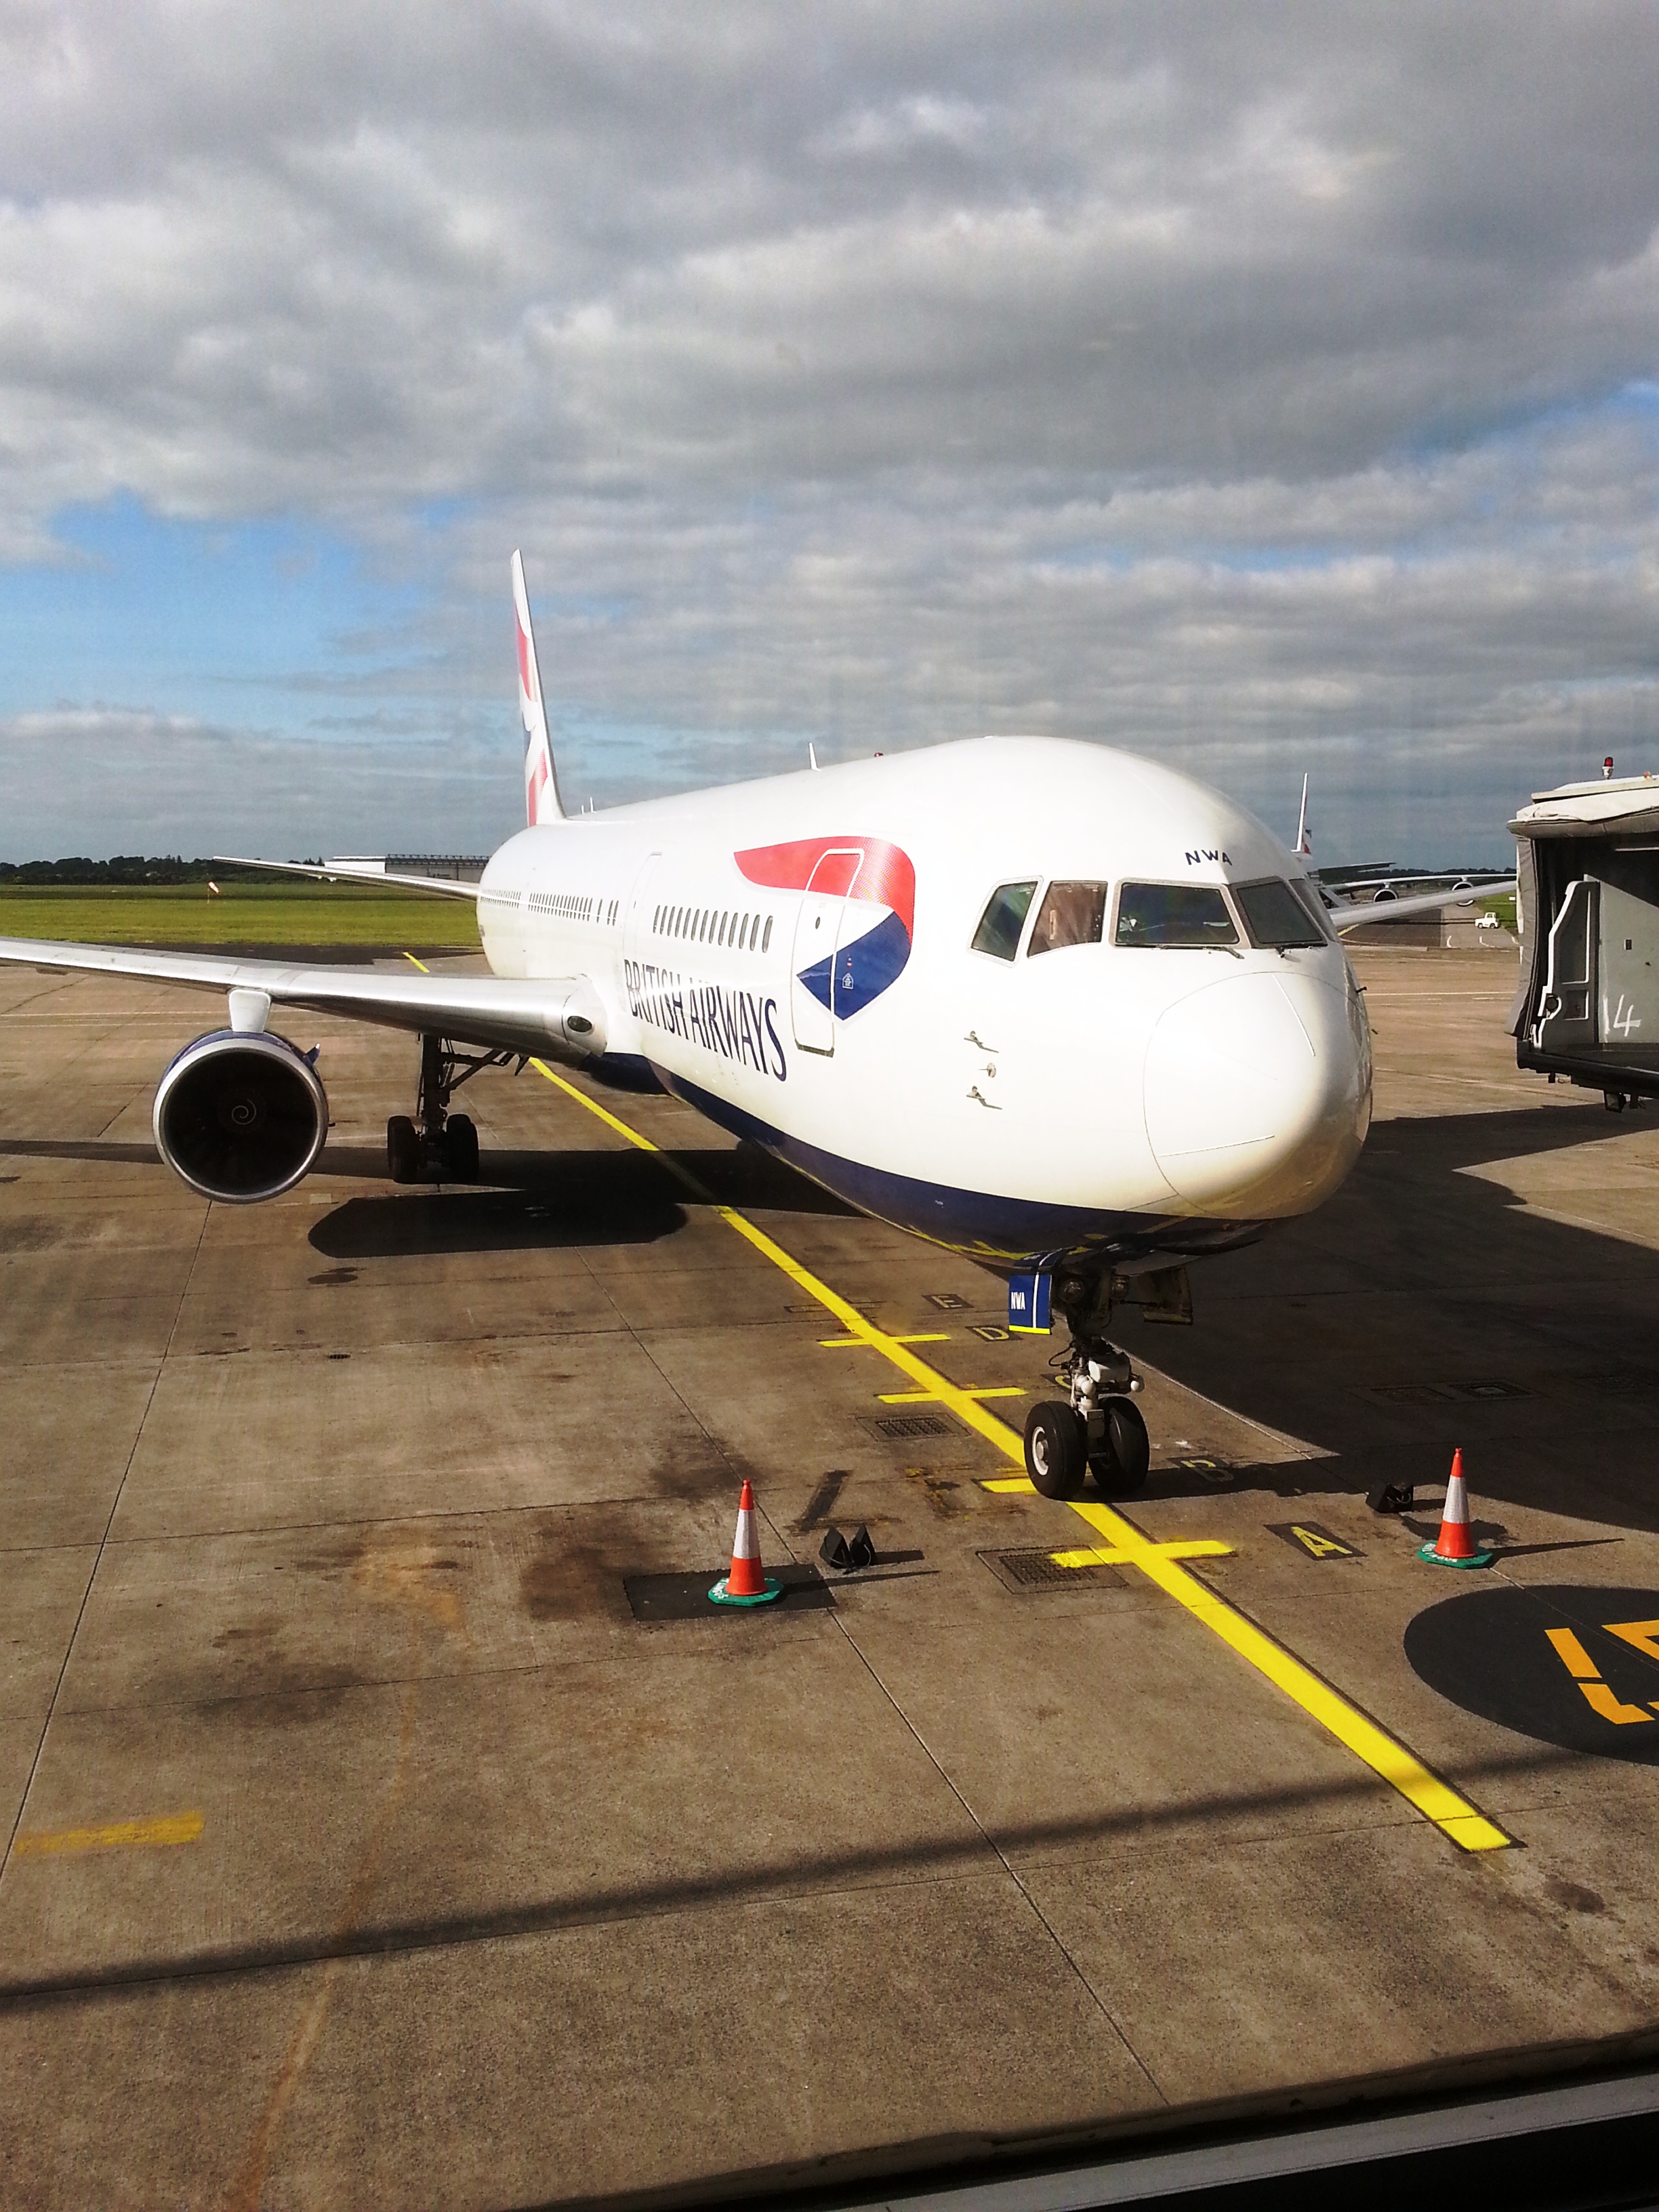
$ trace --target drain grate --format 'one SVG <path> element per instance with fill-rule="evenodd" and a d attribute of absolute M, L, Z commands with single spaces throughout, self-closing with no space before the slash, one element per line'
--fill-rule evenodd
<path fill-rule="evenodd" d="M 1004 1588 L 1017 1595 L 1030 1595 L 1054 1590 L 1126 1587 L 1123 1577 L 1116 1569 L 1104 1565 L 1068 1569 L 1057 1565 L 1048 1551 L 1037 1549 L 981 1551 L 977 1555 Z"/>
<path fill-rule="evenodd" d="M 883 1441 L 903 1441 L 959 1434 L 958 1425 L 945 1414 L 931 1413 L 918 1413 L 857 1417 L 859 1426 L 868 1435 Z"/>
<path fill-rule="evenodd" d="M 1494 1380 L 1403 1383 L 1361 1388 L 1357 1394 L 1372 1402 L 1386 1405 L 1429 1405 L 1530 1398 L 1534 1393 L 1508 1381 Z"/>

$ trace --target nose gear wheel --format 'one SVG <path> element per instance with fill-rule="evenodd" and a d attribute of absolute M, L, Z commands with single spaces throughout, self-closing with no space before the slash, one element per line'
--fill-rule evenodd
<path fill-rule="evenodd" d="M 1100 1333 L 1110 1313 L 1110 1278 L 1097 1282 L 1061 1282 L 1059 1285 L 1071 1341 L 1050 1363 L 1054 1380 L 1066 1396 L 1041 1401 L 1030 1409 L 1024 1431 L 1026 1471 L 1039 1494 L 1062 1500 L 1080 1494 L 1086 1470 L 1103 1495 L 1123 1498 L 1137 1493 L 1146 1482 L 1150 1462 L 1150 1441 L 1145 1421 L 1131 1395 L 1141 1387 L 1127 1353 Z"/>

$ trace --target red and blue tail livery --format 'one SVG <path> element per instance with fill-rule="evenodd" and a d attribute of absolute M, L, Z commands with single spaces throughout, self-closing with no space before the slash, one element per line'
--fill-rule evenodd
<path fill-rule="evenodd" d="M 796 970 L 796 981 L 833 1017 L 848 1020 L 886 990 L 902 974 L 910 957 L 914 932 L 915 871 L 908 854 L 890 841 L 853 836 L 814 837 L 735 853 L 735 862 L 744 878 L 758 886 L 811 894 L 803 902 L 803 916 L 810 911 L 815 926 L 830 921 L 829 945 L 798 929 L 797 953 L 815 955 Z"/>

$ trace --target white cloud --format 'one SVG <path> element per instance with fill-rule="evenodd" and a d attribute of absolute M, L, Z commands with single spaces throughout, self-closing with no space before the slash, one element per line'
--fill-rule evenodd
<path fill-rule="evenodd" d="M 1647 732 L 1654 718 L 1655 416 L 1650 398 L 1620 403 L 1659 360 L 1659 140 L 1650 114 L 1659 21 L 1640 0 L 1389 9 L 926 4 L 899 10 L 647 4 L 204 4 L 39 0 L 0 29 L 0 561 L 39 561 L 61 508 L 125 491 L 163 513 L 222 520 L 277 511 L 320 518 L 428 582 L 430 696 L 498 697 L 497 631 L 478 615 L 515 537 L 527 544 L 553 673 L 605 785 L 604 727 L 659 731 L 658 773 L 693 777 L 822 737 L 848 748 L 1033 720 L 1167 750 L 1257 795 L 1322 747 L 1366 807 L 1385 760 L 1394 817 L 1492 823 L 1535 765 Z M 347 805 L 363 727 L 325 739 Z"/>
<path fill-rule="evenodd" d="M 520 824 L 511 775 L 502 777 L 501 760 L 473 750 L 403 739 L 393 758 L 386 745 L 349 734 L 328 744 L 295 743 L 271 734 L 111 707 L 0 719 L 0 750 L 9 799 L 7 829 L 0 837 L 0 859 L 9 860 L 124 850 L 199 856 L 226 852 L 272 857 L 340 850 L 434 849 L 434 826 L 441 825 L 443 848 L 487 852 Z M 27 820 L 30 834 L 20 842 L 17 824 Z"/>

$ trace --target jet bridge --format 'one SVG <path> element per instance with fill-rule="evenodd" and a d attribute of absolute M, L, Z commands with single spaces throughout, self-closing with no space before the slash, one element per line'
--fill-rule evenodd
<path fill-rule="evenodd" d="M 1613 1111 L 1659 1093 L 1659 777 L 1646 775 L 1568 786 L 1540 795 L 1508 825 L 1518 843 L 1517 921 L 1522 941 L 1522 978 L 1510 1015 L 1519 1065 L 1601 1091 Z"/>

